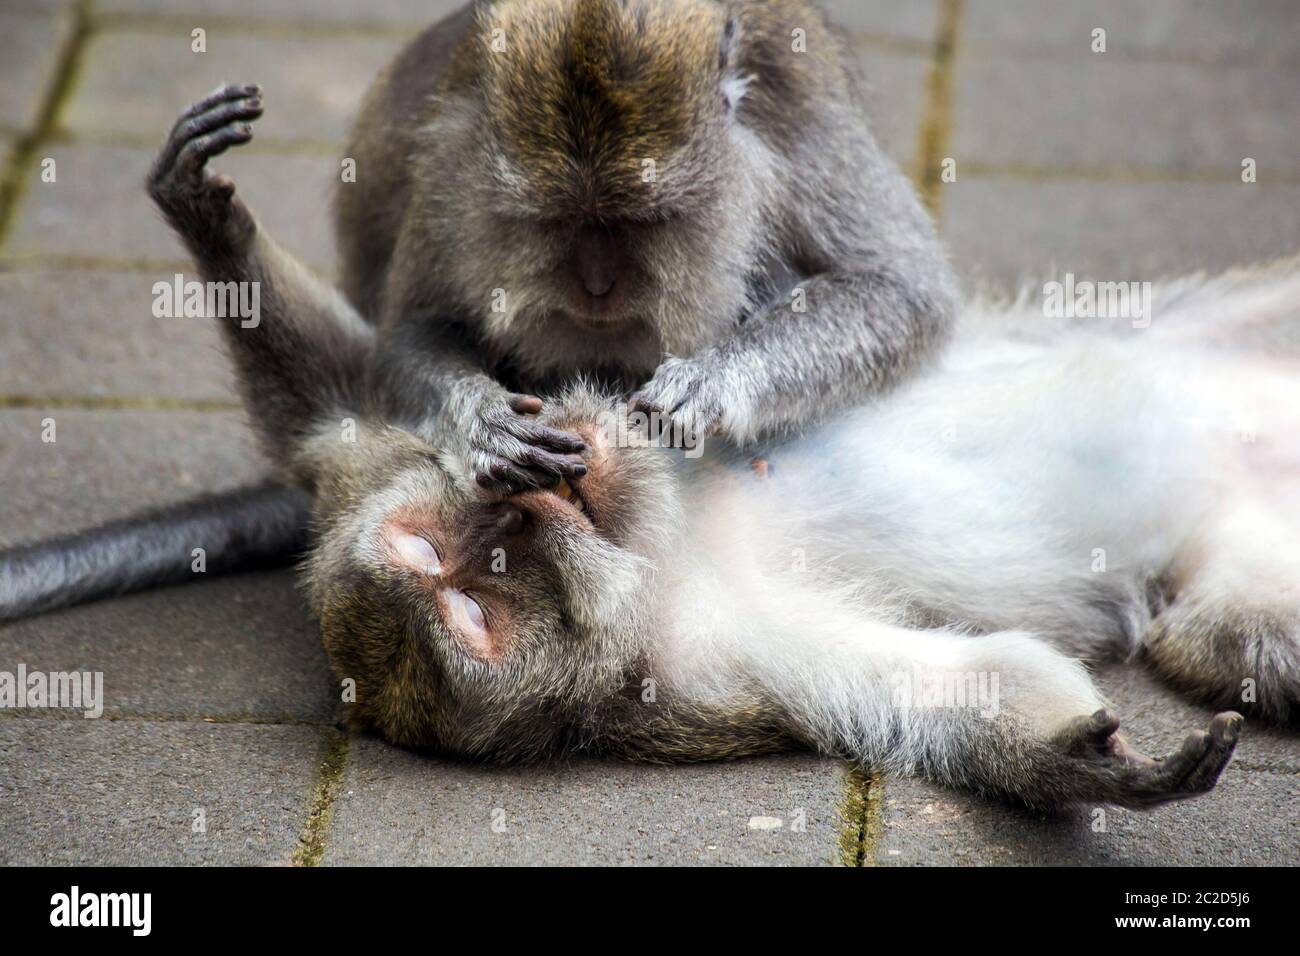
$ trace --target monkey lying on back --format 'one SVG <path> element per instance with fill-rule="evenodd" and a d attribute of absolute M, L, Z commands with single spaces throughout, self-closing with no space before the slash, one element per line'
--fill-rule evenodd
<path fill-rule="evenodd" d="M 1284 721 L 1300 713 L 1300 493 L 1299 261 L 1264 272 L 1163 288 L 1152 305 L 1160 325 L 1137 334 L 1049 324 L 1026 309 L 971 315 L 940 368 L 801 437 L 767 446 L 758 470 L 726 443 L 709 443 L 698 461 L 630 439 L 610 399 L 579 387 L 546 408 L 539 424 L 582 435 L 586 473 L 551 490 L 530 489 L 503 499 L 484 492 L 454 438 L 457 422 L 411 411 L 373 376 L 380 338 L 337 294 L 285 265 L 223 177 L 203 177 L 202 162 L 222 141 L 202 138 L 173 173 L 190 185 L 190 218 L 230 279 L 262 282 L 263 321 L 256 329 L 222 326 L 246 387 L 247 411 L 266 444 L 313 496 L 319 536 L 308 565 L 309 593 L 335 673 L 357 682 L 351 720 L 398 743 L 484 759 L 528 759 L 577 750 L 664 761 L 728 757 L 802 746 L 1047 807 L 1083 800 L 1144 807 L 1209 791 L 1233 753 L 1241 716 L 1224 712 L 1170 755 L 1152 761 L 1125 739 L 1077 658 L 1138 653 L 1194 695 Z M 341 441 L 341 419 L 359 422 L 356 442 Z"/>
<path fill-rule="evenodd" d="M 470 5 L 424 32 L 383 72 L 365 102 L 347 152 L 356 172 L 338 187 L 336 227 L 344 293 L 380 334 L 373 374 L 409 420 L 437 408 L 458 427 L 447 435 L 481 483 L 500 495 L 582 474 L 581 440 L 532 421 L 536 392 L 585 376 L 630 393 L 664 430 L 689 440 L 716 431 L 739 442 L 782 433 L 896 385 L 938 348 L 951 322 L 956 287 L 930 224 L 907 180 L 878 147 L 865 120 L 866 106 L 842 39 L 806 0 L 499 0 Z M 209 575 L 284 556 L 302 546 L 303 502 L 288 490 L 231 492 L 66 538 L 0 553 L 0 619 L 188 577 L 191 548 L 206 546 Z M 188 142 L 219 150 L 247 141 L 263 104 L 256 86 L 221 89 L 183 116 L 150 177 L 149 192 L 192 250 L 206 280 L 230 280 L 171 172 Z"/>

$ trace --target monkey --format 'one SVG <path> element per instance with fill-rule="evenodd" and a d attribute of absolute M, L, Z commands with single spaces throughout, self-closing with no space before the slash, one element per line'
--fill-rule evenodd
<path fill-rule="evenodd" d="M 537 392 L 583 377 L 619 390 L 662 433 L 691 438 L 716 433 L 740 444 L 791 431 L 902 382 L 939 352 L 955 313 L 956 284 L 931 222 L 906 177 L 877 145 L 846 42 L 814 4 L 801 0 L 499 0 L 470 4 L 421 33 L 380 75 L 364 101 L 344 156 L 356 175 L 340 177 L 334 202 L 341 291 L 381 335 L 373 374 L 410 420 L 435 407 L 460 426 L 454 435 L 481 484 L 500 495 L 581 475 L 581 440 L 536 423 Z M 307 504 L 293 488 L 258 486 L 0 554 L 0 620 L 137 589 L 189 580 L 188 554 L 199 528 L 210 555 L 209 575 L 289 560 L 303 549 Z M 186 126 L 237 119 L 245 131 L 221 133 L 227 147 L 246 143 L 262 110 L 262 92 L 253 84 L 234 84 L 197 103 L 178 122 Z M 179 130 L 174 129 L 149 177 L 148 192 L 214 282 L 228 280 L 195 223 L 183 221 L 186 197 L 168 194 L 159 179 Z"/>
<path fill-rule="evenodd" d="M 416 420 L 382 375 L 381 334 L 339 294 L 285 261 L 223 176 L 204 173 L 205 160 L 245 134 L 238 120 L 194 130 L 164 175 L 189 200 L 183 216 L 230 277 L 263 282 L 263 322 L 250 330 L 228 320 L 223 335 L 243 379 L 250 422 L 293 480 L 312 495 L 315 534 L 304 569 L 306 592 L 335 675 L 356 683 L 348 722 L 400 746 L 485 761 L 520 762 L 580 753 L 669 762 L 729 758 L 801 748 L 1045 809 L 1099 802 L 1143 809 L 1209 792 L 1233 755 L 1245 712 L 1282 723 L 1300 714 L 1300 599 L 1297 595 L 1300 450 L 1300 258 L 1263 269 L 1161 285 L 1151 300 L 1158 326 L 1050 322 L 1031 302 L 965 308 L 943 359 L 886 394 L 756 450 L 706 440 L 695 458 L 628 427 L 628 408 L 600 384 L 574 384 L 542 401 L 535 422 L 583 438 L 583 475 L 500 497 L 481 485 L 457 438 L 460 424 L 428 408 Z M 1153 759 L 1132 743 L 1090 679 L 1084 660 L 1138 658 L 1195 696 L 1226 708 L 1173 752 Z M 339 440 L 340 416 L 357 422 L 355 441 Z"/>
<path fill-rule="evenodd" d="M 458 423 L 465 454 L 482 483 L 502 493 L 573 478 L 575 443 L 528 429 L 517 392 L 553 388 L 582 374 L 631 392 L 632 404 L 676 435 L 721 435 L 741 444 L 791 430 L 893 387 L 936 352 L 955 313 L 956 281 L 911 183 L 878 146 L 867 121 L 867 106 L 843 40 L 815 5 L 801 0 L 498 0 L 465 7 L 418 37 L 379 78 L 363 105 L 347 151 L 357 175 L 337 188 L 335 210 L 343 263 L 341 287 L 354 306 L 380 328 L 380 367 L 416 413 L 432 401 Z"/>

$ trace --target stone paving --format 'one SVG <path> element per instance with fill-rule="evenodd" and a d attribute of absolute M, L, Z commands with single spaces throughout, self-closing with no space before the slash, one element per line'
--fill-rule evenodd
<path fill-rule="evenodd" d="M 803 755 L 674 769 L 587 762 L 529 771 L 469 767 L 419 758 L 336 728 L 336 691 L 290 572 L 202 582 L 0 627 L 0 670 L 102 670 L 107 704 L 99 721 L 59 712 L 0 711 L 0 863 L 656 863 L 717 864 L 1300 863 L 1300 737 L 1250 726 L 1217 791 L 1207 799 L 1141 814 L 1112 810 L 1045 819 L 910 780 L 851 775 L 839 763 Z M 210 328 L 198 321 L 153 318 L 150 285 L 186 267 L 184 255 L 148 204 L 140 184 L 154 149 L 179 109 L 224 79 L 262 82 L 268 107 L 253 146 L 221 158 L 275 236 L 325 272 L 332 267 L 327 204 L 341 138 L 371 76 L 404 41 L 454 0 L 3 0 L 0 36 L 0 545 L 16 544 L 246 481 L 261 473 Z M 1300 7 L 1291 0 L 838 0 L 829 6 L 852 32 L 858 57 L 875 90 L 874 116 L 883 142 L 916 179 L 968 284 L 1005 288 L 1053 269 L 1105 279 L 1146 279 L 1300 252 Z M 1147 748 L 1171 747 L 1207 717 L 1136 670 L 1108 667 L 1100 676 L 1130 728 Z M 190 30 L 206 29 L 208 53 L 190 53 Z M 58 441 L 41 442 L 44 420 L 53 418 Z M 1245 159 L 1255 160 L 1257 182 L 1241 181 Z M 1105 29 L 1106 52 L 1093 52 L 1095 29 Z M 55 182 L 40 177 L 47 158 L 54 160 Z"/>

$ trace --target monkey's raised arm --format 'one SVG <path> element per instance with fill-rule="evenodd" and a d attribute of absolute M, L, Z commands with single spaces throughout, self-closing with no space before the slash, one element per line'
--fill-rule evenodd
<path fill-rule="evenodd" d="M 296 484 L 310 485 L 311 475 L 297 456 L 303 440 L 322 419 L 359 404 L 372 333 L 338 296 L 262 234 L 228 178 L 212 175 L 204 169 L 209 158 L 251 138 L 250 122 L 262 113 L 260 91 L 253 85 L 224 86 L 189 109 L 178 119 L 148 177 L 148 190 L 190 251 L 204 280 L 222 285 L 224 301 L 250 305 L 250 314 L 222 317 L 222 335 L 235 365 L 245 405 L 271 461 Z M 300 554 L 308 539 L 309 498 L 298 489 L 267 481 L 256 486 L 221 492 L 61 537 L 0 552 L 0 621 L 98 598 L 192 579 L 191 548 L 202 546 L 207 556 L 206 576 L 285 562 Z M 230 286 L 247 282 L 243 295 Z"/>
<path fill-rule="evenodd" d="M 374 332 L 342 297 L 267 237 L 236 192 L 231 178 L 208 171 L 207 160 L 252 138 L 251 122 L 263 111 L 260 90 L 253 85 L 232 85 L 221 88 L 191 108 L 178 120 L 148 176 L 148 191 L 193 256 L 199 272 L 207 282 L 248 284 L 239 301 L 253 303 L 252 316 L 217 316 L 248 413 L 271 460 L 297 482 L 309 485 L 311 472 L 294 457 L 304 442 L 325 421 L 354 415 L 367 403 L 366 380 L 372 360 Z"/>

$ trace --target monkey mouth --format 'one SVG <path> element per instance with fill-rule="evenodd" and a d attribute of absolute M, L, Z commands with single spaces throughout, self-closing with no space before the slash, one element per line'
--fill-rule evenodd
<path fill-rule="evenodd" d="M 565 479 L 561 479 L 558 484 L 549 490 L 552 495 L 559 498 L 565 505 L 581 514 L 588 523 L 594 524 L 588 503 L 579 491 Z"/>
<path fill-rule="evenodd" d="M 543 523 L 560 522 L 590 530 L 596 528 L 587 500 L 567 481 L 563 479 L 551 489 L 526 491 L 513 498 L 526 510 Z"/>

